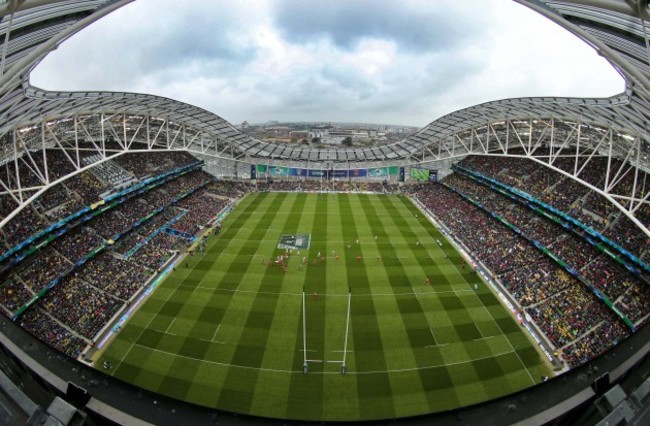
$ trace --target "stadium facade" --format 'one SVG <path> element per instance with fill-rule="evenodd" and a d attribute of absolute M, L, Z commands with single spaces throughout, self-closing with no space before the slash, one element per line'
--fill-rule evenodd
<path fill-rule="evenodd" d="M 132 0 L 41 1 L 37 0 L 9 0 L 0 2 L 2 44 L 0 62 L 0 143 L 2 147 L 2 172 L 0 176 L 0 192 L 12 206 L 1 219 L 0 228 L 19 216 L 20 212 L 55 185 L 131 152 L 174 151 L 187 152 L 204 160 L 207 170 L 220 177 L 247 178 L 260 166 L 325 171 L 333 176 L 351 170 L 398 168 L 408 180 L 412 169 L 434 169 L 441 177 L 449 174 L 456 163 L 470 155 L 524 158 L 548 168 L 602 196 L 624 214 L 646 238 L 650 238 L 650 224 L 645 213 L 650 207 L 650 182 L 645 181 L 650 170 L 648 124 L 650 120 L 650 47 L 647 0 L 516 1 L 557 23 L 593 47 L 618 71 L 625 81 L 625 92 L 606 99 L 539 97 L 498 100 L 456 111 L 437 119 L 398 143 L 377 147 L 341 149 L 278 145 L 253 139 L 217 115 L 195 106 L 153 95 L 109 92 L 60 92 L 44 90 L 30 85 L 30 73 L 48 53 L 73 35 Z M 18 376 L 54 393 L 65 393 L 70 369 L 84 370 L 66 358 L 57 366 L 49 355 L 39 360 L 33 345 L 47 352 L 4 319 L 2 341 L 4 364 Z M 596 396 L 587 383 L 576 378 L 570 387 L 565 380 L 565 384 L 557 383 L 532 390 L 523 398 L 543 398 L 552 393 L 573 399 L 568 402 L 550 399 L 548 404 L 510 411 L 510 421 L 547 421 L 560 417 Z M 106 396 L 107 390 L 93 393 L 87 410 L 118 422 L 134 422 L 140 415 L 150 421 L 162 421 L 156 411 L 133 408 L 140 392 L 112 382 L 111 386 L 128 397 Z M 601 368 L 612 372 L 612 379 L 625 377 L 629 369 L 648 356 L 647 326 L 632 337 L 624 352 L 611 353 Z M 48 165 L 48 150 L 61 150 L 70 172 L 56 175 Z M 595 162 L 606 163 L 606 178 L 597 184 L 584 177 Z M 464 412 L 465 418 L 479 417 L 489 410 L 498 411 L 517 403 L 501 399 L 496 406 L 481 406 L 476 413 Z M 194 408 L 178 405 L 173 410 L 192 412 Z M 631 185 L 618 185 L 625 178 Z M 215 415 L 202 413 L 214 421 Z M 573 167 L 558 166 L 570 162 Z"/>

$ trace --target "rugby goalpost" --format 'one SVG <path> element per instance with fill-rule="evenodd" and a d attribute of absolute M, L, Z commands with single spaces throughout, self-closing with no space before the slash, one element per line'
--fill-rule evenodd
<path fill-rule="evenodd" d="M 303 374 L 308 374 L 309 370 L 309 362 L 316 362 L 320 363 L 324 362 L 323 360 L 311 359 L 307 358 L 307 332 L 306 309 L 306 295 L 305 288 L 303 285 L 302 298 L 302 324 L 303 346 L 302 353 L 303 351 Z M 349 287 L 347 302 L 345 333 L 342 358 L 341 360 L 330 360 L 324 361 L 330 363 L 336 363 L 340 364 L 340 374 L 345 375 L 347 368 L 346 360 L 347 358 L 347 352 L 350 321 L 351 297 L 351 287 Z"/>

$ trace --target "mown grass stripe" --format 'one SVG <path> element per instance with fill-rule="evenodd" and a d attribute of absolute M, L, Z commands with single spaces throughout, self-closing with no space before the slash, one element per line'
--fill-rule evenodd
<path fill-rule="evenodd" d="M 146 346 L 162 351 L 180 354 L 167 368 L 168 372 L 158 386 L 158 391 L 176 398 L 184 399 L 191 388 L 189 384 L 193 381 L 201 366 L 192 359 L 205 359 L 214 344 L 210 341 L 215 329 L 220 325 L 225 309 L 214 309 L 212 306 L 222 304 L 228 305 L 233 297 L 234 293 L 218 293 L 214 292 L 208 299 L 203 299 L 199 306 L 191 305 L 186 303 L 183 309 L 179 311 L 176 307 L 184 298 L 187 303 L 187 296 L 176 294 L 172 298 L 174 310 L 163 307 L 161 311 L 170 321 L 158 340 L 145 342 Z M 217 248 L 218 244 L 208 244 L 205 255 L 196 252 L 190 266 L 191 271 L 182 282 L 184 288 L 201 285 L 206 275 L 221 253 Z M 250 204 L 243 213 L 251 212 L 254 205 Z M 267 208 L 273 208 L 273 203 L 281 204 L 282 199 L 271 203 Z M 161 354 L 157 353 L 150 356 L 161 359 Z M 239 252 L 246 250 L 245 245 Z M 232 283 L 224 288 L 231 288 Z M 136 343 L 143 344 L 141 339 Z"/>
<path fill-rule="evenodd" d="M 238 341 L 233 356 L 233 361 L 238 365 L 253 367 L 261 367 L 269 336 L 271 323 L 274 315 L 278 314 L 276 308 L 279 294 L 266 291 L 265 293 L 258 293 L 254 299 L 245 324 L 245 328 Z M 247 392 L 240 389 L 242 379 L 256 384 L 258 372 L 254 370 L 236 371 L 244 369 L 230 369 L 224 380 L 219 397 L 219 403 L 238 411 L 249 412 L 254 395 L 254 387 Z M 268 266 L 259 288 L 262 291 L 281 288 L 285 273 L 277 266 Z M 291 214 L 301 214 L 306 198 L 293 196 L 289 198 L 293 201 L 289 214 L 282 227 L 288 234 L 297 230 L 297 222 L 292 219 Z M 288 201 L 286 192 L 277 196 L 278 205 Z M 284 251 L 276 248 L 270 258 L 275 258 Z M 270 224 L 273 214 L 262 220 Z M 264 235 L 253 235 L 254 240 Z"/>
<path fill-rule="evenodd" d="M 327 267 L 318 257 L 318 253 L 323 257 L 327 256 L 327 241 L 328 237 L 327 228 L 327 207 L 328 203 L 327 194 L 317 194 L 315 198 L 312 228 L 312 239 L 305 272 L 305 279 L 304 286 L 306 294 L 305 302 L 306 332 L 303 336 L 302 321 L 297 328 L 297 333 L 300 337 L 296 342 L 293 353 L 301 356 L 294 356 L 293 368 L 299 372 L 303 367 L 302 339 L 306 337 L 307 358 L 320 360 L 324 362 L 308 362 L 308 368 L 311 374 L 303 375 L 293 375 L 289 388 L 286 414 L 288 418 L 305 418 L 315 420 L 321 419 L 323 415 L 323 387 L 324 377 L 321 373 L 326 368 L 325 339 L 326 303 L 325 298 L 328 290 L 327 285 Z"/>
<path fill-rule="evenodd" d="M 512 342 L 513 336 L 523 337 L 523 341 L 519 341 L 523 348 L 532 349 L 538 356 L 527 358 L 531 365 L 523 361 L 503 366 L 496 371 L 501 373 L 498 378 L 483 381 L 483 387 L 494 386 L 497 380 L 500 389 L 506 393 L 521 388 L 521 383 L 515 383 L 507 378 L 517 371 L 520 376 L 530 376 L 525 368 L 531 367 L 535 371 L 544 371 L 544 367 L 537 369 L 542 363 L 540 354 L 532 347 L 532 343 L 524 336 L 522 331 L 512 318 L 499 303 L 490 289 L 481 281 L 479 276 L 467 265 L 461 255 L 441 235 L 436 239 L 442 243 L 448 262 L 455 266 L 455 275 L 462 276 L 466 282 L 466 287 L 475 291 L 461 295 L 455 295 L 458 302 L 468 308 L 469 318 L 460 310 L 447 307 L 446 311 L 452 315 L 456 330 L 456 334 L 465 341 L 464 345 L 467 352 L 471 358 L 483 357 L 488 354 L 500 351 L 501 347 L 491 346 L 489 341 L 482 340 L 483 333 L 478 330 L 480 337 L 476 337 L 477 330 L 470 336 L 463 330 L 469 327 L 475 327 L 475 321 L 483 327 L 492 331 L 490 335 L 499 336 Z M 400 203 L 412 210 L 419 211 L 415 205 L 403 197 Z M 426 228 L 429 222 L 424 215 L 420 214 L 420 228 Z M 476 375 L 482 379 L 485 373 L 475 369 L 482 368 L 484 363 L 474 365 Z M 524 349 L 522 353 L 531 354 Z M 517 382 L 522 380 L 517 376 Z M 430 232 L 431 237 L 436 235 Z M 486 388 L 486 393 L 491 391 Z M 480 340 L 469 340 L 475 338 Z"/>
<path fill-rule="evenodd" d="M 543 365 L 534 370 L 538 355 L 498 301 L 483 286 L 476 290 L 462 280 L 477 277 L 457 268 L 461 259 L 452 251 L 447 260 L 436 245 L 422 252 L 407 240 L 417 237 L 433 245 L 437 232 L 407 198 L 386 196 L 291 194 L 266 193 L 246 196 L 228 219 L 220 236 L 210 238 L 205 257 L 193 257 L 190 268 L 181 267 L 157 291 L 125 328 L 103 359 L 112 359 L 120 375 L 141 386 L 210 407 L 272 417 L 315 420 L 376 419 L 444 410 L 494 397 L 530 385 L 530 379 L 518 359 L 529 365 L 534 378 L 547 373 Z M 348 282 L 353 288 L 348 375 L 340 376 L 336 362 L 323 367 L 323 373 L 302 374 L 301 300 L 300 293 L 303 284 L 324 281 L 320 300 L 307 303 L 318 303 L 322 310 L 310 310 L 314 324 L 322 324 L 320 333 L 314 335 L 329 360 L 342 341 Z M 261 257 L 269 258 L 275 251 L 279 236 L 297 228 L 313 235 L 311 257 L 319 250 L 328 257 L 335 248 L 341 259 L 299 269 L 292 258 L 286 275 L 275 269 L 281 278 L 280 284 L 266 279 L 271 270 L 261 264 Z M 423 314 L 436 331 L 430 342 L 440 345 L 441 362 L 420 366 L 418 348 L 412 344 L 429 339 L 418 321 Z M 425 267 L 445 275 L 449 292 L 427 291 L 420 279 Z M 389 279 L 394 269 L 417 286 L 420 306 L 413 304 L 413 290 Z M 252 348 L 252 357 L 263 355 L 258 362 L 235 359 Z M 301 197 L 306 201 L 301 211 L 296 211 L 294 200 Z M 236 402 L 227 405 L 221 394 L 227 385 L 227 397 Z M 496 356 L 479 356 L 487 346 Z M 133 346 L 129 339 L 154 347 Z M 453 248 L 440 236 L 445 251 Z M 325 222 L 316 217 L 325 210 Z M 381 253 L 383 266 L 374 260 Z M 210 342 L 213 336 L 225 344 Z M 123 363 L 115 362 L 129 353 Z M 491 313 L 495 321 L 485 322 Z"/>
<path fill-rule="evenodd" d="M 424 367 L 444 363 L 442 356 L 433 336 L 429 322 L 418 299 L 414 293 L 413 297 L 395 297 L 393 301 L 399 311 L 401 320 L 408 342 L 405 346 L 411 348 L 410 354 L 418 367 Z M 390 233 L 392 239 L 401 239 L 405 241 L 416 241 L 417 237 L 413 233 L 409 233 L 410 229 L 401 219 L 401 212 L 387 210 L 385 202 L 389 202 L 386 197 L 372 198 L 362 196 L 364 213 L 371 225 L 372 232 L 376 235 L 387 235 L 386 229 L 395 230 Z M 393 291 L 401 293 L 409 289 L 415 291 L 408 278 L 418 273 L 423 268 L 412 266 L 406 269 L 399 260 L 400 255 L 405 255 L 396 251 L 393 245 L 380 245 L 381 257 L 397 259 L 386 272 Z M 419 392 L 421 397 L 424 389 L 440 390 L 445 389 L 437 386 L 449 386 L 449 381 L 432 381 L 432 373 L 426 369 L 417 371 L 422 388 Z M 435 409 L 437 402 L 429 397 L 427 401 L 431 409 Z M 403 389 L 394 389 L 395 394 L 405 393 Z M 411 391 L 417 388 L 412 380 L 410 387 Z M 448 392 L 453 393 L 453 387 L 447 387 Z M 435 263 L 425 255 L 431 264 L 435 267 Z M 435 375 L 445 374 L 436 370 Z M 399 383 L 393 383 L 393 387 L 399 386 Z M 410 244 L 407 250 L 413 251 Z"/>
<path fill-rule="evenodd" d="M 381 371 L 387 368 L 380 328 L 377 319 L 377 313 L 372 297 L 355 298 L 352 308 L 351 330 L 355 344 L 353 353 L 356 368 L 360 370 Z M 393 418 L 396 411 L 389 376 L 385 375 L 363 375 L 357 376 L 357 381 L 359 404 L 359 410 L 363 418 Z M 344 235 L 352 241 L 350 245 L 345 248 L 345 259 L 348 276 L 348 281 L 352 286 L 352 293 L 368 294 L 372 293 L 369 280 L 364 268 L 360 267 L 356 260 L 358 256 L 363 257 L 363 252 L 356 242 L 359 238 L 355 217 L 358 213 L 352 209 L 351 201 L 358 196 L 343 197 L 339 202 L 341 222 Z"/>
<path fill-rule="evenodd" d="M 437 228 L 433 226 L 429 220 L 419 209 L 415 204 L 406 197 L 398 197 L 395 203 L 401 204 L 403 208 L 407 209 L 416 217 L 419 224 L 418 230 L 426 232 L 435 241 L 439 241 L 443 244 L 441 248 L 446 256 L 450 264 L 454 264 L 459 268 L 452 268 L 454 272 L 460 274 L 468 283 L 473 284 L 481 282 L 480 278 L 467 265 L 463 257 L 446 239 Z"/>

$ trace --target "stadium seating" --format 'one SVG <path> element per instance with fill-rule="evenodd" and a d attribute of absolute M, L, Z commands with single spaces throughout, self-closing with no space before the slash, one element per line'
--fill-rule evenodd
<path fill-rule="evenodd" d="M 121 201 L 117 206 L 72 228 L 0 276 L 0 308 L 5 315 L 12 317 L 38 293 L 45 290 L 46 294 L 19 314 L 19 322 L 26 330 L 70 356 L 78 356 L 119 309 L 138 293 L 166 262 L 175 255 L 177 246 L 186 246 L 182 238 L 167 232 L 171 227 L 190 236 L 202 228 L 234 198 L 242 197 L 251 187 L 242 183 L 216 182 L 212 176 L 200 170 L 193 170 L 172 178 L 164 184 Z M 161 175 L 198 162 L 187 153 L 162 153 L 127 154 L 97 170 L 83 172 L 50 189 L 8 223 L 2 230 L 4 251 L 100 199 L 100 194 L 109 194 L 128 181 L 135 184 L 142 179 Z M 48 160 L 65 170 L 71 167 L 64 155 L 59 152 L 48 150 Z M 8 215 L 17 204 L 7 195 L 0 198 L 0 214 Z M 103 248 L 103 252 L 91 258 L 93 252 Z M 119 236 L 117 244 L 108 241 Z M 97 159 L 85 158 L 86 163 Z"/>
<path fill-rule="evenodd" d="M 453 174 L 443 181 L 444 185 L 419 184 L 408 191 L 418 199 L 475 255 L 515 298 L 525 312 L 531 316 L 570 366 L 577 366 L 602 353 L 623 340 L 631 332 L 622 320 L 585 286 L 585 282 L 600 291 L 638 327 L 647 322 L 650 311 L 650 291 L 644 277 L 635 275 L 584 239 L 488 186 L 460 174 Z M 541 197 L 546 202 L 568 211 L 581 199 L 597 199 L 568 181 L 558 173 L 556 182 L 551 179 L 534 179 L 535 185 L 526 185 L 526 176 L 539 172 L 537 163 L 515 158 L 489 157 L 481 162 L 475 157 L 468 157 L 461 165 Z M 538 241 L 575 271 L 575 276 L 569 273 L 531 244 L 532 240 Z M 519 235 L 495 218 L 494 213 L 519 229 Z M 597 170 L 586 179 L 597 180 Z M 624 228 L 632 236 L 631 228 Z"/>
<path fill-rule="evenodd" d="M 199 169 L 186 171 L 157 186 L 119 200 L 115 207 L 77 225 L 0 276 L 0 307 L 5 315 L 14 316 L 38 293 L 46 289 L 46 294 L 19 314 L 19 323 L 29 332 L 70 356 L 79 356 L 118 311 L 143 289 L 163 266 L 231 202 L 251 191 L 290 191 L 397 192 L 398 185 L 363 181 L 281 180 L 259 183 L 219 181 Z M 419 200 L 472 253 L 518 302 L 522 311 L 532 318 L 569 366 L 578 366 L 624 340 L 631 332 L 621 319 L 585 286 L 585 282 L 604 294 L 637 327 L 647 323 L 650 312 L 650 293 L 644 277 L 635 275 L 584 239 L 494 189 L 457 172 L 446 178 L 442 184 L 421 183 L 401 187 L 402 192 Z M 183 152 L 125 154 L 95 170 L 83 172 L 46 191 L 32 206 L 28 206 L 1 230 L 5 251 L 38 232 L 111 193 L 126 182 L 133 184 L 194 164 L 197 159 Z M 573 216 L 647 260 L 650 255 L 647 239 L 634 230 L 634 225 L 601 197 L 560 174 L 523 158 L 467 157 L 460 165 L 515 187 Z M 61 174 L 72 167 L 62 152 L 47 150 L 48 162 L 60 166 Z M 531 244 L 534 239 L 578 273 L 573 275 Z M 601 181 L 602 161 L 596 161 L 592 170 L 585 171 L 584 179 L 596 185 Z M 17 205 L 8 195 L 0 198 L 0 215 L 7 216 Z M 495 218 L 495 214 L 521 231 L 519 235 Z M 560 159 L 555 166 L 569 170 L 573 165 Z M 89 156 L 84 162 L 97 160 Z"/>
<path fill-rule="evenodd" d="M 550 169 L 543 165 L 526 159 L 497 156 L 469 156 L 458 164 L 463 167 L 477 172 L 523 191 L 556 208 L 572 216 L 586 225 L 600 232 L 634 254 L 641 258 L 647 257 L 650 250 L 650 242 L 636 231 L 636 226 L 625 217 L 605 198 L 570 178 Z M 597 187 L 602 187 L 607 175 L 607 159 L 595 157 L 580 174 L 580 178 Z M 633 175 L 628 173 L 614 185 L 613 191 L 627 192 L 633 186 Z M 572 173 L 575 166 L 573 159 L 558 158 L 553 165 L 565 171 Z M 646 226 L 650 225 L 650 207 L 646 205 L 640 208 L 637 216 Z M 616 172 L 624 165 L 620 160 L 612 159 L 609 178 L 613 180 Z M 641 175 L 640 180 L 645 181 L 646 177 Z M 544 151 L 539 151 L 538 155 L 544 155 Z M 511 150 L 511 154 L 518 153 Z"/>

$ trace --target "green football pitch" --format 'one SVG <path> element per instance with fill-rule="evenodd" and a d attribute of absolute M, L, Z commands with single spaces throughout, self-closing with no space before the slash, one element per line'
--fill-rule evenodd
<path fill-rule="evenodd" d="M 388 195 L 261 193 L 246 196 L 226 219 L 220 235 L 209 237 L 205 252 L 180 263 L 118 334 L 96 365 L 109 359 L 113 376 L 158 393 L 209 407 L 261 416 L 309 420 L 362 420 L 401 417 L 441 411 L 484 401 L 531 386 L 550 372 L 532 343 L 489 289 L 465 264 L 456 250 L 406 197 Z M 293 249 L 285 268 L 268 260 L 287 252 L 277 247 L 283 236 L 310 236 L 309 249 Z"/>

